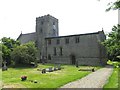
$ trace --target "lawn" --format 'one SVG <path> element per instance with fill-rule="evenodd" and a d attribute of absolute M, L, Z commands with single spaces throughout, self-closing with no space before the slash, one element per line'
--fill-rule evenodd
<path fill-rule="evenodd" d="M 41 64 L 36 68 L 22 68 L 24 67 L 18 68 L 8 68 L 8 70 L 2 72 L 3 86 L 9 88 L 13 87 L 14 88 L 58 88 L 63 85 L 67 83 L 81 78 L 89 74 L 90 73 L 92 72 L 90 71 L 77 71 L 81 68 L 92 68 L 94 67 L 85 66 L 81 66 L 78 68 L 74 67 L 76 66 L 68 65 L 62 65 L 62 69 L 63 67 L 64 69 L 52 72 L 47 72 L 46 74 L 42 74 L 41 71 L 37 71 L 38 68 L 42 68 L 41 69 L 53 66 L 53 65 L 48 64 L 46 65 L 41 65 Z M 21 78 L 19 78 L 23 75 L 27 75 L 27 77 L 28 77 L 26 81 L 21 81 Z M 31 82 L 31 80 L 37 80 L 37 83 Z M 96 67 L 96 69 L 100 68 L 101 67 Z"/>
<path fill-rule="evenodd" d="M 120 82 L 118 82 L 120 80 L 120 67 L 119 68 L 116 68 L 114 67 L 114 69 L 112 75 L 109 77 L 108 83 L 105 84 L 104 87 L 102 88 L 107 89 L 107 88 L 118 88 L 118 84 L 120 84 Z M 110 64 L 110 65 L 114 65 L 112 64 L 113 62 L 109 61 L 108 64 Z M 120 85 L 119 86 L 120 86 Z"/>
<path fill-rule="evenodd" d="M 0 67 L 0 90 L 2 87 L 2 69 Z"/>
<path fill-rule="evenodd" d="M 108 83 L 104 85 L 104 88 L 118 88 L 118 68 L 114 68 L 114 70 L 108 81 Z"/>

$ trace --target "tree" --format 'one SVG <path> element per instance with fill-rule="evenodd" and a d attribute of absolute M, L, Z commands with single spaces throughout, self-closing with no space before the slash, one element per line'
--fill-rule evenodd
<path fill-rule="evenodd" d="M 1 40 L 3 41 L 1 42 L 2 48 L 2 55 L 3 61 L 6 61 L 8 66 L 9 65 L 11 64 L 11 58 L 10 53 L 14 50 L 12 49 L 20 45 L 21 44 L 17 41 L 13 39 L 5 37 L 4 36 Z"/>
<path fill-rule="evenodd" d="M 120 25 L 118 24 L 117 26 L 113 26 L 112 30 L 108 35 L 108 39 L 103 42 L 103 43 L 107 49 L 108 54 L 108 58 L 112 60 L 120 60 L 120 59 L 116 58 L 119 56 L 120 56 Z"/>
<path fill-rule="evenodd" d="M 0 42 L 0 67 L 2 67 L 2 44 Z"/>
<path fill-rule="evenodd" d="M 105 9 L 107 10 L 105 11 L 116 10 L 120 8 L 120 0 L 115 0 L 117 1 L 108 3 L 109 8 Z"/>
<path fill-rule="evenodd" d="M 107 49 L 108 55 L 108 59 L 115 60 L 120 60 L 119 56 L 120 58 L 120 25 L 119 24 L 115 26 L 113 26 L 112 30 L 108 35 L 108 39 L 103 42 L 104 45 Z M 108 3 L 108 7 L 109 6 L 106 10 L 107 12 L 111 10 L 116 10 L 120 9 L 120 0 L 115 0 L 117 1 Z"/>
<path fill-rule="evenodd" d="M 36 58 L 37 50 L 35 46 L 35 43 L 34 42 L 30 42 L 25 44 L 15 47 L 17 48 L 14 48 L 12 53 L 11 54 L 12 59 L 15 63 L 15 65 L 21 64 L 25 64 L 29 65 L 32 63 L 30 62 L 35 62 L 36 65 Z"/>

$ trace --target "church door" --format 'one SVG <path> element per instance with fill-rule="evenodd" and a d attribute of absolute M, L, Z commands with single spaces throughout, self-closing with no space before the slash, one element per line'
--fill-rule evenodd
<path fill-rule="evenodd" d="M 76 59 L 75 55 L 70 55 L 71 63 L 73 65 L 77 64 L 76 63 Z"/>

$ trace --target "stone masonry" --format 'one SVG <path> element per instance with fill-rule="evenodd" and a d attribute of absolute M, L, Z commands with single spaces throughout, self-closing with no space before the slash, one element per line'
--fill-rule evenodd
<path fill-rule="evenodd" d="M 20 37 L 19 35 L 18 39 L 21 43 L 22 44 L 26 43 L 30 41 L 34 41 L 35 42 L 38 49 L 38 57 L 40 61 L 41 62 L 52 63 L 67 64 L 71 64 L 75 65 L 76 63 L 76 62 L 80 65 L 105 65 L 107 61 L 106 58 L 106 52 L 105 47 L 102 46 L 101 43 L 102 42 L 106 39 L 106 37 L 103 31 L 104 30 L 92 33 L 80 34 L 64 36 L 59 36 L 58 23 L 58 19 L 57 19 L 49 14 L 44 16 L 36 18 L 36 32 L 27 34 L 20 34 Z"/>

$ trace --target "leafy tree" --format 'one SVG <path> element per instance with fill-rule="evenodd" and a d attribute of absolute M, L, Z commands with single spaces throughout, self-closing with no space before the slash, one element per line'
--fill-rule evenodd
<path fill-rule="evenodd" d="M 16 47 L 21 44 L 17 41 L 13 39 L 5 37 L 4 36 L 1 40 L 3 41 L 1 42 L 2 48 L 2 56 L 3 60 L 7 62 L 7 65 L 10 65 L 11 61 L 11 58 L 10 53 L 14 50 L 12 49 Z"/>
<path fill-rule="evenodd" d="M 115 0 L 117 1 L 108 3 L 109 8 L 105 9 L 107 10 L 105 11 L 116 10 L 120 8 L 120 0 Z"/>
<path fill-rule="evenodd" d="M 120 56 L 120 25 L 116 25 L 118 26 L 113 26 L 112 31 L 108 34 L 108 38 L 109 39 L 105 40 L 106 41 L 102 43 L 106 46 L 108 54 L 108 58 L 112 60 L 120 60 L 120 59 L 116 58 L 119 56 Z"/>
<path fill-rule="evenodd" d="M 28 65 L 32 63 L 30 62 L 35 62 L 36 66 L 37 65 L 36 61 L 37 63 L 36 58 L 37 50 L 35 46 L 35 43 L 34 42 L 30 42 L 25 44 L 15 47 L 17 48 L 14 48 L 12 54 L 11 52 L 11 56 L 13 60 L 15 63 L 15 65 L 22 64 L 28 64 Z"/>
<path fill-rule="evenodd" d="M 119 56 L 120 58 L 120 25 L 119 24 L 115 26 L 113 26 L 112 30 L 108 35 L 108 39 L 103 42 L 104 45 L 106 46 L 108 54 L 108 58 L 112 60 L 120 60 Z M 117 1 L 108 3 L 108 7 L 109 6 L 106 10 L 106 11 L 115 10 L 116 10 L 120 9 L 120 0 L 115 0 Z"/>
<path fill-rule="evenodd" d="M 2 66 L 2 44 L 0 42 L 0 69 Z"/>
<path fill-rule="evenodd" d="M 109 7 L 105 10 L 107 11 L 120 9 L 120 0 L 117 0 L 114 2 L 107 3 L 109 4 L 107 6 Z M 102 0 L 97 0 L 100 1 Z"/>

